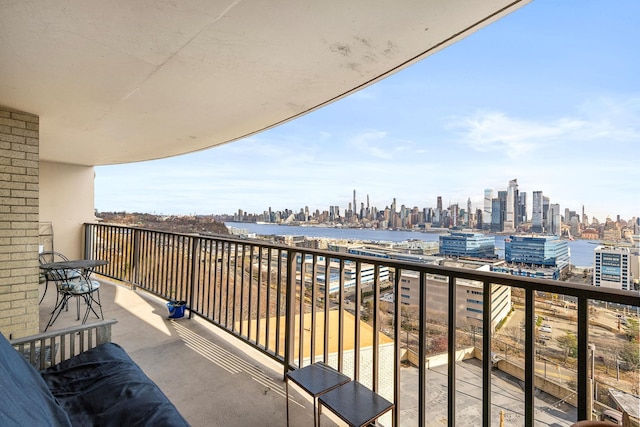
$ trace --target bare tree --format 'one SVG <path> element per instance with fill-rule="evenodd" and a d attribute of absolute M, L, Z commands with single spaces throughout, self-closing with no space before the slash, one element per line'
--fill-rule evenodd
<path fill-rule="evenodd" d="M 564 363 L 566 363 L 568 356 L 575 356 L 577 351 L 577 338 L 572 332 L 567 332 L 566 335 L 557 337 L 556 342 L 560 348 L 564 353 Z"/>
<path fill-rule="evenodd" d="M 605 367 L 605 373 L 609 375 L 609 368 L 615 368 L 616 362 L 619 358 L 622 347 L 620 344 L 613 340 L 609 341 L 604 341 L 602 340 L 596 344 L 597 351 L 602 355 L 602 360 Z"/>
<path fill-rule="evenodd" d="M 524 338 L 524 331 L 519 327 L 508 327 L 503 330 L 505 332 L 503 332 L 505 336 L 513 341 L 518 345 L 522 343 Z"/>

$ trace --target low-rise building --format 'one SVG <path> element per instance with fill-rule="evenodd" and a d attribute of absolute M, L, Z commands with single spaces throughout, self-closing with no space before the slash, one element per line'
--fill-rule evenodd
<path fill-rule="evenodd" d="M 495 265 L 491 266 L 491 271 L 496 272 L 514 275 L 515 276 L 537 278 L 544 279 L 559 280 L 560 276 L 559 277 L 560 271 L 556 268 L 530 267 L 525 267 L 514 265 L 506 265 Z"/>
<path fill-rule="evenodd" d="M 484 290 L 481 282 L 458 279 L 456 283 L 456 305 L 457 309 L 456 316 L 459 325 L 465 324 L 476 327 L 482 326 Z M 426 274 L 425 280 L 426 286 L 426 293 L 428 301 L 427 315 L 433 318 L 446 317 L 449 304 L 448 297 L 448 280 L 446 276 Z M 492 307 L 491 324 L 494 329 L 508 314 L 511 309 L 511 287 L 497 284 L 491 284 Z M 420 277 L 418 272 L 412 271 L 402 271 L 400 282 L 400 292 L 401 304 L 419 306 L 420 292 Z"/>
<path fill-rule="evenodd" d="M 315 272 L 319 290 L 323 293 L 327 282 L 329 285 L 329 294 L 337 294 L 340 290 L 341 269 L 339 260 L 330 260 L 328 274 L 326 270 L 326 261 L 324 257 L 318 257 Z M 351 261 L 345 261 L 342 275 L 344 291 L 348 293 L 354 291 L 357 282 L 358 274 L 356 263 Z M 363 291 L 370 288 L 376 280 L 376 268 L 371 264 L 362 263 L 360 270 L 360 282 Z M 305 283 L 310 284 L 312 280 L 313 270 L 313 264 L 310 255 L 304 265 L 305 277 Z M 389 281 L 389 268 L 381 265 L 378 270 L 378 275 L 377 280 L 381 283 Z M 297 270 L 301 269 L 299 262 Z"/>

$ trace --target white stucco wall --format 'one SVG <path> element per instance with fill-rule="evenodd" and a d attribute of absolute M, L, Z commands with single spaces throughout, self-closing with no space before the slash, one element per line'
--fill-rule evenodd
<path fill-rule="evenodd" d="M 39 171 L 40 195 L 39 204 L 40 222 L 51 222 L 53 227 L 54 241 L 54 250 L 62 253 L 73 259 L 83 258 L 84 238 L 82 223 L 93 222 L 95 217 L 94 208 L 94 168 L 90 166 L 81 166 L 41 161 Z"/>

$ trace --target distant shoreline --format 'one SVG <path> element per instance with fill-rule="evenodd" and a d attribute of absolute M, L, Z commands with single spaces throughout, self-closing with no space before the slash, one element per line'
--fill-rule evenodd
<path fill-rule="evenodd" d="M 249 224 L 273 226 L 312 228 L 321 228 L 347 230 L 361 230 L 387 232 L 405 232 L 414 233 L 441 234 L 453 232 L 457 231 L 462 232 L 467 232 L 480 233 L 491 236 L 508 236 L 513 235 L 524 236 L 531 235 L 536 237 L 553 236 L 550 234 L 542 234 L 522 231 L 502 232 L 494 232 L 496 231 L 486 232 L 484 230 L 468 229 L 454 229 L 437 227 L 415 230 L 417 229 L 394 229 L 390 228 L 384 229 L 369 227 L 351 227 L 340 224 L 333 225 L 331 224 L 319 224 L 297 223 L 287 224 L 283 223 L 257 222 L 238 222 L 228 221 L 229 223 L 238 224 Z M 607 243 L 601 240 L 575 238 L 571 239 L 563 236 L 559 236 L 559 240 L 576 241 L 585 241 L 597 245 Z M 627 242 L 619 242 L 620 245 Z"/>

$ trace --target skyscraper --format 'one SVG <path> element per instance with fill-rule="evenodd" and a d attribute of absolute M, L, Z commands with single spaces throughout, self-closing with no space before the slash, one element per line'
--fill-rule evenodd
<path fill-rule="evenodd" d="M 492 210 L 491 227 L 491 231 L 500 232 L 504 230 L 504 223 L 506 203 L 506 191 L 499 191 L 497 198 L 492 199 Z"/>
<path fill-rule="evenodd" d="M 509 185 L 507 190 L 506 211 L 506 216 L 504 222 L 504 231 L 513 231 L 517 225 L 516 220 L 516 212 L 518 201 L 518 188 L 517 179 L 509 180 Z"/>
<path fill-rule="evenodd" d="M 443 219 L 442 202 L 442 198 L 441 196 L 437 196 L 437 203 L 434 218 L 433 224 L 439 227 L 443 226 Z"/>
<path fill-rule="evenodd" d="M 543 198 L 542 191 L 534 191 L 532 198 L 532 225 L 531 230 L 535 233 L 543 233 Z"/>
<path fill-rule="evenodd" d="M 561 236 L 562 229 L 560 209 L 560 204 L 549 204 L 549 227 L 548 232 L 557 236 Z"/>
<path fill-rule="evenodd" d="M 492 221 L 492 211 L 493 189 L 484 189 L 484 209 L 482 217 L 482 230 L 490 230 Z"/>
<path fill-rule="evenodd" d="M 527 192 L 519 192 L 518 203 L 517 208 L 517 225 L 519 225 L 527 222 L 528 219 L 527 214 L 527 204 L 526 200 Z"/>
<path fill-rule="evenodd" d="M 459 208 L 458 204 L 454 204 L 449 207 L 451 217 L 451 221 L 450 226 L 452 227 L 456 227 L 458 226 Z"/>
<path fill-rule="evenodd" d="M 354 188 L 353 193 L 353 215 L 356 216 L 357 216 L 356 209 L 357 211 L 356 196 L 356 191 Z"/>

